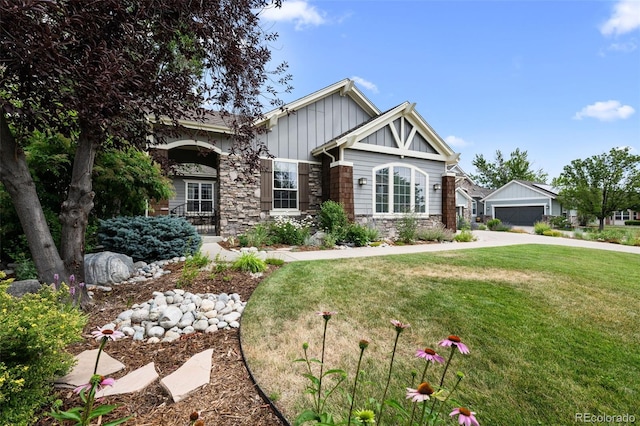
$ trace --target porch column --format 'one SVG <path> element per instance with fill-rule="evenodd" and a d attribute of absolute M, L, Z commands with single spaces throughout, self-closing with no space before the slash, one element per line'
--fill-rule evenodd
<path fill-rule="evenodd" d="M 329 191 L 328 198 L 342 204 L 349 220 L 353 221 L 355 219 L 354 206 L 353 175 L 353 163 L 340 161 L 332 163 L 331 162 L 329 174 Z"/>
<path fill-rule="evenodd" d="M 442 175 L 442 221 L 445 227 L 445 228 L 456 231 L 456 217 L 455 182 L 455 173 L 446 173 Z"/>
<path fill-rule="evenodd" d="M 148 215 L 152 216 L 169 215 L 169 199 L 161 200 L 157 200 L 149 200 Z M 168 150 L 164 149 L 150 148 L 149 153 L 153 159 L 157 159 L 157 161 L 164 161 L 166 165 L 168 162 L 169 154 Z"/>

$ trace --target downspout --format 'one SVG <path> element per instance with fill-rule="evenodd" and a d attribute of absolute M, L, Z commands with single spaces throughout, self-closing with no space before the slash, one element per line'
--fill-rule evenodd
<path fill-rule="evenodd" d="M 332 163 L 334 163 L 336 161 L 334 156 L 327 151 L 326 152 L 326 148 L 323 148 L 322 152 L 328 156 L 332 159 Z"/>

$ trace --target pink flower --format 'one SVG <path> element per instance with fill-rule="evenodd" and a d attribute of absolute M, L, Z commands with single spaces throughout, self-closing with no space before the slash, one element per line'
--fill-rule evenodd
<path fill-rule="evenodd" d="M 125 336 L 123 332 L 116 330 L 111 329 L 106 326 L 102 327 L 97 330 L 92 332 L 93 337 L 98 340 L 104 338 L 110 339 L 114 341 Z"/>
<path fill-rule="evenodd" d="M 327 322 L 332 316 L 337 314 L 337 312 L 333 311 L 320 311 L 316 312 L 316 314 L 322 316 Z"/>
<path fill-rule="evenodd" d="M 425 401 L 430 399 L 430 395 L 434 393 L 433 389 L 431 387 L 428 382 L 424 382 L 419 385 L 417 389 L 407 388 L 406 399 L 412 399 L 413 402 L 418 402 Z"/>
<path fill-rule="evenodd" d="M 423 350 L 420 349 L 416 351 L 416 357 L 419 357 L 425 359 L 426 361 L 430 361 L 433 363 L 437 362 L 442 364 L 445 361 L 443 357 L 439 355 L 433 350 L 429 348 L 426 348 Z"/>
<path fill-rule="evenodd" d="M 399 321 L 394 319 L 395 320 L 391 320 L 391 323 L 395 328 L 398 333 L 402 332 L 405 329 L 410 327 L 410 324 L 408 323 L 403 323 Z"/>
<path fill-rule="evenodd" d="M 470 426 L 480 426 L 475 416 L 476 413 L 471 411 L 464 407 L 460 407 L 452 411 L 449 416 L 459 415 L 458 419 L 459 425 Z"/>
<path fill-rule="evenodd" d="M 109 386 L 113 386 L 116 380 L 112 378 L 106 378 L 102 376 L 96 375 L 91 378 L 92 382 L 95 379 L 97 382 L 97 390 L 100 391 L 104 387 Z M 83 390 L 87 389 L 91 389 L 92 385 L 91 383 L 87 383 L 80 386 L 74 389 L 73 393 L 79 394 Z"/>
<path fill-rule="evenodd" d="M 456 346 L 460 352 L 460 353 L 464 354 L 468 354 L 469 350 L 465 344 L 461 342 L 461 339 L 457 336 L 455 335 L 451 335 L 447 337 L 449 338 L 443 340 L 439 342 L 439 345 L 445 347 Z"/>

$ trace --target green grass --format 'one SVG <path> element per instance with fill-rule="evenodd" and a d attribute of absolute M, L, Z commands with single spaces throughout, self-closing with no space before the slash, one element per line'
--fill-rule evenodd
<path fill-rule="evenodd" d="M 640 262 L 639 255 L 558 246 L 529 245 L 399 256 L 291 263 L 276 272 L 257 288 L 243 313 L 242 340 L 249 365 L 266 394 L 280 394 L 278 405 L 291 420 L 307 405 L 300 365 L 291 362 L 302 355 L 301 344 L 309 341 L 311 355 L 319 358 L 322 319 L 313 312 L 332 309 L 339 312 L 329 323 L 327 367 L 347 369 L 352 383 L 358 352 L 358 341 L 363 338 L 371 341 L 363 362 L 369 382 L 364 384 L 365 395 L 380 398 L 395 332 L 388 320 L 397 319 L 413 325 L 401 335 L 390 393 L 393 398 L 403 401 L 405 387 L 410 386 L 410 370 L 422 370 L 423 364 L 413 356 L 417 348 L 432 347 L 449 334 L 458 334 L 471 350 L 471 355 L 455 357 L 451 370 L 465 372 L 457 399 L 477 412 L 481 425 L 572 424 L 576 413 L 640 415 L 637 402 L 640 398 L 640 301 Z M 344 412 L 344 397 L 330 399 L 338 416 Z"/>

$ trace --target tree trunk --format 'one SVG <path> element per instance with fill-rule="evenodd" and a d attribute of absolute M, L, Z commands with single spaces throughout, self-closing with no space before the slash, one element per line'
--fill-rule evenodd
<path fill-rule="evenodd" d="M 604 229 L 604 223 L 605 219 L 604 217 L 600 217 L 599 220 L 599 230 L 601 233 Z"/>
<path fill-rule="evenodd" d="M 14 207 L 18 215 L 30 249 L 31 255 L 36 267 L 41 282 L 54 283 L 54 274 L 58 274 L 62 280 L 68 282 L 68 275 L 65 270 L 64 264 L 57 250 L 43 212 L 41 204 L 37 194 L 35 185 L 29 170 L 23 150 L 18 146 L 9 128 L 8 123 L 4 114 L 0 114 L 0 178 L 11 198 Z"/>
<path fill-rule="evenodd" d="M 95 194 L 92 190 L 92 175 L 97 147 L 91 140 L 85 126 L 81 126 L 74 162 L 70 186 L 67 198 L 62 204 L 60 218 L 62 227 L 61 232 L 61 241 L 60 254 L 66 269 L 70 274 L 74 274 L 78 283 L 84 282 L 85 235 L 88 223 L 88 217 L 94 205 L 93 199 Z M 83 309 L 90 300 L 85 286 L 81 286 L 81 291 L 77 296 Z"/>

